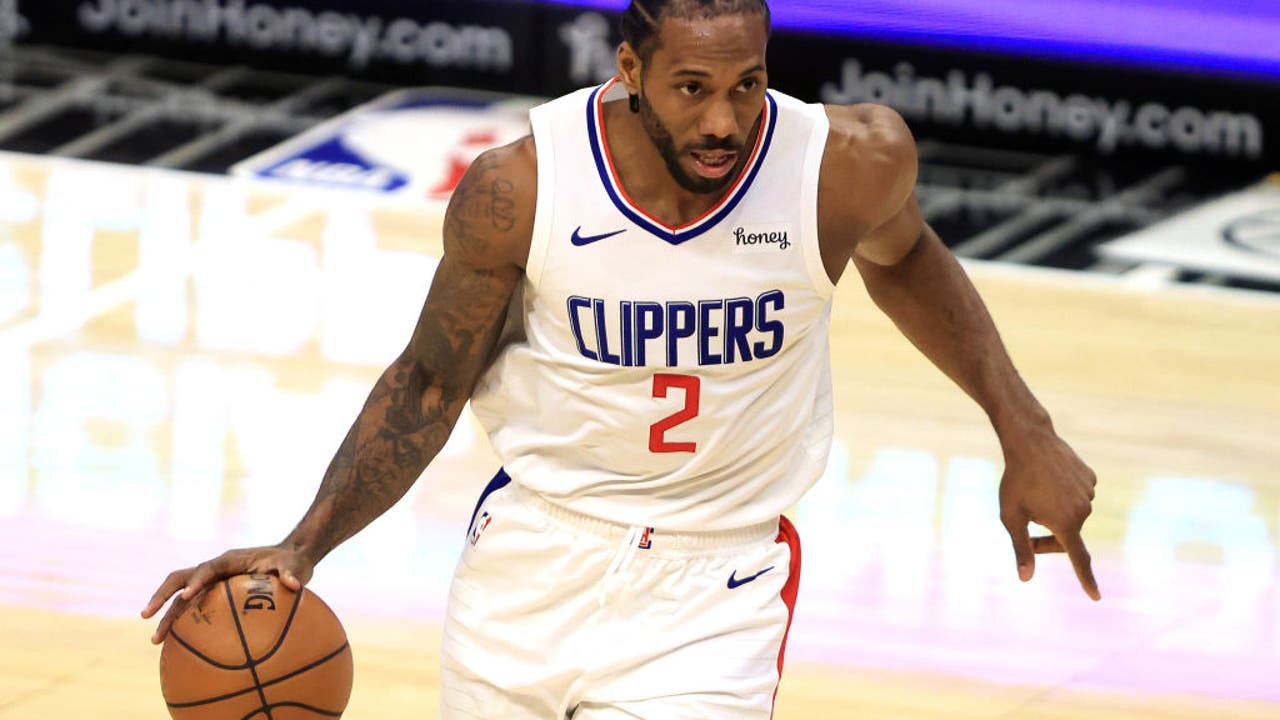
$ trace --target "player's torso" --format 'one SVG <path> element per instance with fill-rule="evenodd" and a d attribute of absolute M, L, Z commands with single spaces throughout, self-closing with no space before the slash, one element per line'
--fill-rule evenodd
<path fill-rule="evenodd" d="M 831 437 L 827 336 L 831 286 L 821 262 L 816 234 L 816 187 L 827 128 L 822 110 L 771 92 L 756 144 L 739 179 L 706 215 L 678 229 L 663 225 L 631 202 L 615 177 L 601 128 L 601 100 L 622 89 L 608 86 L 555 100 L 532 113 L 539 168 L 539 197 L 526 279 L 514 311 L 524 325 L 479 384 L 473 404 L 514 479 L 555 501 L 614 521 L 675 529 L 716 529 L 759 522 L 781 512 L 812 483 L 824 462 Z"/>

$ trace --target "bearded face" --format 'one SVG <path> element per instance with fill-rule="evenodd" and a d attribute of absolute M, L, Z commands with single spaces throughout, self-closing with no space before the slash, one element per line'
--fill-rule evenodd
<path fill-rule="evenodd" d="M 701 194 L 712 194 L 721 192 L 736 178 L 747 159 L 747 153 L 743 152 L 747 137 L 730 135 L 725 137 L 703 136 L 678 147 L 672 133 L 659 116 L 646 94 L 641 93 L 639 100 L 639 116 L 644 129 L 663 159 L 670 174 L 680 187 L 689 192 Z"/>

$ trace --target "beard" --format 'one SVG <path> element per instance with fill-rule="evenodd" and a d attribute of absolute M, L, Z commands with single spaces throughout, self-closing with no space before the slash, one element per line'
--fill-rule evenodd
<path fill-rule="evenodd" d="M 711 194 L 721 191 L 737 177 L 746 158 L 741 151 L 744 144 L 731 137 L 720 139 L 710 139 L 703 142 L 691 144 L 678 151 L 671 135 L 642 92 L 639 97 L 639 116 L 644 129 L 663 159 L 672 178 L 686 191 L 698 194 Z M 688 172 L 679 162 L 682 155 L 694 150 L 723 150 L 738 153 L 734 170 L 719 178 L 709 178 Z"/>

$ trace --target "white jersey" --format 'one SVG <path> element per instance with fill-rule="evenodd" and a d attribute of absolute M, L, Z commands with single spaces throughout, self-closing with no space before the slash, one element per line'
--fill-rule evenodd
<path fill-rule="evenodd" d="M 538 169 L 536 213 L 525 277 L 513 301 L 501 352 L 479 382 L 471 404 L 513 480 L 557 505 L 616 523 L 677 531 L 718 531 L 775 520 L 820 477 L 830 448 L 832 424 L 828 335 L 832 286 L 820 258 L 816 214 L 818 178 L 829 125 L 824 109 L 769 90 L 758 138 L 740 177 L 709 211 L 679 228 L 664 224 L 630 201 L 613 168 L 603 129 L 603 103 L 627 96 L 617 81 L 573 93 L 531 110 Z"/>

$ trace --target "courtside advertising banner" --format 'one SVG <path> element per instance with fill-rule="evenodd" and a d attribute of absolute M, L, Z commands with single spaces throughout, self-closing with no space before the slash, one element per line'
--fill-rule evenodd
<path fill-rule="evenodd" d="M 1008 148 L 1103 157 L 1152 156 L 1209 164 L 1252 165 L 1274 169 L 1280 158 L 1280 80 L 1258 74 L 1209 74 L 1192 70 L 1190 63 L 1146 66 L 1111 57 L 1066 52 L 1060 48 L 1039 58 L 956 45 L 943 36 L 860 37 L 814 23 L 806 28 L 785 21 L 830 10 L 835 3 L 776 3 L 768 58 L 770 86 L 808 101 L 836 104 L 877 103 L 896 108 L 918 134 L 958 142 L 994 142 Z M 597 7 L 546 6 L 542 34 L 544 76 L 537 94 L 556 95 L 606 80 L 616 72 L 616 49 L 621 40 L 617 12 Z M 1026 54 L 1033 37 L 1018 50 Z M 870 11 L 849 7 L 846 14 Z"/>
<path fill-rule="evenodd" d="M 1280 10 L 1264 3 L 1205 5 L 1194 0 L 1117 0 L 1106 5 L 1073 0 L 979 0 L 878 0 L 874 3 L 776 1 L 769 57 L 770 85 L 806 101 L 839 104 L 876 102 L 898 109 L 916 133 L 945 141 L 995 143 L 1013 149 L 1103 157 L 1150 156 L 1201 163 L 1280 169 Z M 458 86 L 550 97 L 603 81 L 616 72 L 621 0 L 532 1 L 506 0 L 0 0 L 0 42 L 48 43 L 316 74 L 334 74 L 412 86 Z M 1127 26 L 1087 21 L 1089 15 L 1128 19 Z"/>
<path fill-rule="evenodd" d="M 537 84 L 537 67 L 528 60 L 534 56 L 536 7 L 528 4 L 465 0 L 0 0 L 0 29 L 3 25 L 4 8 L 11 5 L 31 30 L 22 34 L 25 40 L 124 52 L 150 53 L 219 64 L 246 63 L 262 68 L 294 72 L 340 74 L 414 84 L 442 83 L 462 86 L 510 90 Z"/>

